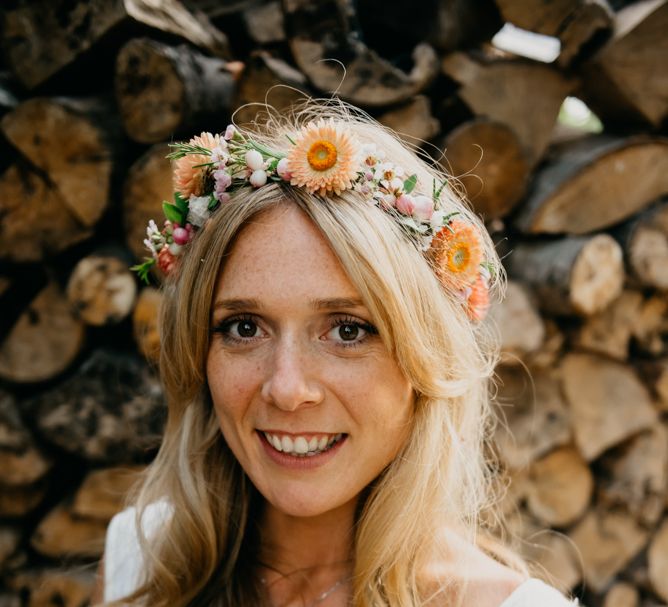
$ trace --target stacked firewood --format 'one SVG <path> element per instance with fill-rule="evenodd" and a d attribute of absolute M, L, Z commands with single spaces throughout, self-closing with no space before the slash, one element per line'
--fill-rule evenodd
<path fill-rule="evenodd" d="M 509 277 L 507 299 L 491 313 L 504 345 L 496 398 L 500 499 L 512 536 L 543 577 L 595 607 L 648 607 L 668 603 L 668 152 L 668 1 L 540 0 L 437 0 L 420 4 L 382 0 L 118 0 L 12 0 L 2 10 L 0 78 L 0 606 L 87 605 L 108 522 L 139 472 L 155 455 L 166 413 L 155 368 L 161 342 L 155 326 L 160 290 L 140 284 L 127 268 L 141 256 L 146 221 L 161 216 L 161 201 L 172 197 L 167 142 L 226 125 L 234 111 L 237 124 L 252 120 L 265 101 L 280 111 L 303 97 L 336 94 L 372 114 L 453 174 L 499 245 Z M 489 41 L 504 23 L 558 39 L 561 51 L 551 64 L 498 51 Z M 582 98 L 603 122 L 604 131 L 594 135 L 557 122 L 566 96 Z"/>

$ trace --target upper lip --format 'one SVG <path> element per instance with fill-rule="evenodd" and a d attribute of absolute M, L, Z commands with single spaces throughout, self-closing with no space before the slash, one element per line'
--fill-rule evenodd
<path fill-rule="evenodd" d="M 309 436 L 329 436 L 327 437 L 335 436 L 342 433 L 337 432 L 333 432 L 315 431 L 311 430 L 298 432 L 290 431 L 286 431 L 275 429 L 266 429 L 258 429 L 259 431 L 264 433 L 271 434 L 294 437 L 300 436 L 304 437 Z"/>

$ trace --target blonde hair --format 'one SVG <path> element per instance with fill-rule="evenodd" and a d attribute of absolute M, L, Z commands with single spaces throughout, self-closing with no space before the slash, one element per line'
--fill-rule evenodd
<path fill-rule="evenodd" d="M 413 607 L 427 602 L 423 570 L 428 559 L 445 551 L 435 539 L 442 528 L 454 529 L 506 564 L 526 574 L 522 559 L 483 532 L 480 514 L 490 508 L 491 472 L 484 452 L 492 429 L 489 388 L 497 357 L 497 343 L 485 325 L 475 326 L 468 318 L 462 304 L 440 284 L 425 257 L 386 213 L 363 201 L 358 193 L 349 190 L 327 201 L 281 182 L 258 188 L 240 190 L 216 212 L 190 246 L 176 278 L 165 285 L 161 317 L 161 370 L 169 411 L 163 443 L 136 497 L 138 523 L 146 506 L 164 498 L 174 506 L 163 531 L 150 539 L 140 536 L 146 562 L 146 582 L 124 602 L 156 606 L 215 605 L 241 607 L 262 604 L 249 562 L 253 564 L 259 540 L 254 518 L 262 500 L 225 443 L 207 391 L 205 366 L 210 334 L 210 311 L 215 283 L 227 253 L 246 224 L 275 205 L 295 204 L 309 217 L 329 243 L 365 303 L 387 347 L 415 389 L 416 399 L 409 438 L 398 456 L 365 492 L 355 528 L 353 606 Z M 440 183 L 446 177 L 422 159 L 391 132 L 361 112 L 340 102 L 310 101 L 286 118 L 269 116 L 251 129 L 253 138 L 273 148 L 288 149 L 287 135 L 314 118 L 331 117 L 343 121 L 362 143 L 374 142 L 388 158 L 431 190 L 432 179 Z M 492 243 L 480 221 L 448 185 L 440 198 L 443 210 L 457 210 L 483 233 L 487 257 L 496 267 L 492 289 L 497 292 L 503 283 L 503 274 Z"/>

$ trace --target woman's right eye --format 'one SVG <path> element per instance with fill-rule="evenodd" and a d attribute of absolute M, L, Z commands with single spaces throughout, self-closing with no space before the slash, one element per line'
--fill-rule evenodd
<path fill-rule="evenodd" d="M 246 318 L 232 318 L 222 322 L 214 328 L 214 332 L 219 333 L 226 339 L 235 342 L 240 342 L 250 340 L 257 337 L 260 331 L 258 325 L 254 320 Z"/>

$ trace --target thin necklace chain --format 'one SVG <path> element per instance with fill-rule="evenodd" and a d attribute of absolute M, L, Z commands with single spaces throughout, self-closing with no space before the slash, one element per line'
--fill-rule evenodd
<path fill-rule="evenodd" d="M 319 604 L 332 594 L 342 585 L 349 580 L 347 576 L 340 579 L 333 585 L 329 588 L 324 591 L 311 603 L 310 603 L 309 607 L 313 607 Z M 260 583 L 266 586 L 266 578 L 260 578 Z"/>

